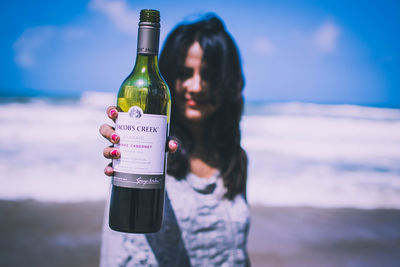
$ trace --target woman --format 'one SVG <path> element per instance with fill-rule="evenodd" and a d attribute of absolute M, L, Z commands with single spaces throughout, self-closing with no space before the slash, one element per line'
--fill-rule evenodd
<path fill-rule="evenodd" d="M 242 113 L 243 103 L 242 89 L 244 83 L 238 49 L 220 19 L 214 15 L 210 14 L 195 22 L 178 25 L 167 38 L 159 60 L 160 70 L 171 90 L 172 100 L 172 113 L 170 134 L 180 141 L 177 151 L 169 154 L 166 182 L 166 205 L 163 225 L 161 231 L 155 234 L 124 234 L 114 232 L 105 227 L 103 238 L 101 262 L 102 266 L 131 266 L 135 265 L 186 266 L 249 266 L 246 248 L 249 220 L 249 214 L 246 199 L 247 160 L 246 154 L 240 145 L 240 131 L 239 124 Z M 99 131 L 114 144 L 119 139 L 110 126 L 104 124 Z M 115 152 L 113 148 L 105 148 L 104 155 L 108 158 L 119 158 L 119 151 Z M 110 107 L 107 112 L 110 118 L 114 119 L 118 116 L 115 107 Z M 169 141 L 169 150 L 174 152 L 177 146 L 176 141 Z M 106 175 L 112 175 L 112 167 L 108 166 L 105 170 Z"/>

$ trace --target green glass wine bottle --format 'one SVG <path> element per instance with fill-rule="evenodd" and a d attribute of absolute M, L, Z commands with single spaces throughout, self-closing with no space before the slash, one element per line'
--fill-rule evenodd
<path fill-rule="evenodd" d="M 166 165 L 167 154 L 165 149 L 169 128 L 171 101 L 170 93 L 167 85 L 159 72 L 158 63 L 158 55 L 160 28 L 160 14 L 158 10 L 141 9 L 138 36 L 138 41 L 136 62 L 132 72 L 124 81 L 119 89 L 117 101 L 117 108 L 119 112 L 115 127 L 116 132 L 120 137 L 120 142 L 116 146 L 121 152 L 121 158 L 113 161 L 114 175 L 112 179 L 109 219 L 109 225 L 112 230 L 133 233 L 148 233 L 160 231 L 163 214 Z"/>

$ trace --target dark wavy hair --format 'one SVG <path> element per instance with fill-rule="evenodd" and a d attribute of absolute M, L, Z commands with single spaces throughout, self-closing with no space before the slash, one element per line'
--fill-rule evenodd
<path fill-rule="evenodd" d="M 202 79 L 207 81 L 210 88 L 211 99 L 218 102 L 218 110 L 207 119 L 208 134 L 206 141 L 213 146 L 217 154 L 218 162 L 218 167 L 227 191 L 225 197 L 232 199 L 238 194 L 246 194 L 247 166 L 247 155 L 240 145 L 240 121 L 243 109 L 243 94 L 244 80 L 238 48 L 222 22 L 215 14 L 209 13 L 193 23 L 183 23 L 174 28 L 165 41 L 159 60 L 159 65 L 161 72 L 170 88 L 172 97 L 172 105 L 170 135 L 176 137 L 179 142 L 179 148 L 177 152 L 169 155 L 167 172 L 178 180 L 186 176 L 189 171 L 189 157 L 194 142 L 190 132 L 180 120 L 179 116 L 173 112 L 179 110 L 176 106 L 174 99 L 176 81 L 181 78 L 188 49 L 196 40 L 203 50 L 202 67 L 201 73 Z"/>

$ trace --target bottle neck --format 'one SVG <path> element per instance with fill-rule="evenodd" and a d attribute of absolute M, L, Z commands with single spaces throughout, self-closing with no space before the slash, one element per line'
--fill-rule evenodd
<path fill-rule="evenodd" d="M 137 55 L 134 70 L 135 73 L 143 73 L 147 72 L 158 73 L 158 53 L 159 45 L 160 25 L 159 23 L 145 22 L 140 22 L 139 25 L 138 36 L 137 51 Z"/>
<path fill-rule="evenodd" d="M 136 73 L 142 73 L 142 74 L 151 72 L 152 73 L 159 73 L 158 64 L 158 59 L 157 55 L 149 54 L 140 54 L 138 53 L 137 55 L 135 64 L 133 72 Z"/>
<path fill-rule="evenodd" d="M 160 27 L 158 23 L 144 22 L 140 22 L 139 24 L 138 37 L 137 50 L 137 54 L 146 55 L 158 55 L 159 45 Z"/>

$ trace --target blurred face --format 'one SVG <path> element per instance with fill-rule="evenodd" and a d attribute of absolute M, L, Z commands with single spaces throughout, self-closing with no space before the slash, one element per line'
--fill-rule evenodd
<path fill-rule="evenodd" d="M 190 121 L 201 121 L 207 118 L 217 110 L 217 105 L 212 104 L 210 100 L 209 87 L 206 81 L 203 80 L 201 76 L 201 71 L 203 51 L 198 42 L 195 42 L 189 47 L 184 64 L 182 73 L 176 82 L 175 91 L 176 102 L 181 116 Z"/>

